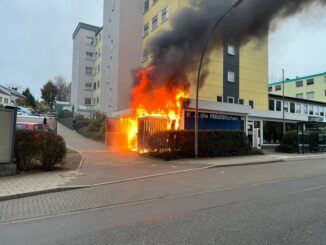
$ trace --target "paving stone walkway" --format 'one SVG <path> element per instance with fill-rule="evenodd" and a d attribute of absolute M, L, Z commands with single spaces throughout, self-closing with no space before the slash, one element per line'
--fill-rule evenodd
<path fill-rule="evenodd" d="M 326 155 L 308 155 L 304 156 L 300 155 L 273 154 L 273 152 L 267 152 L 270 155 L 223 158 L 199 159 L 187 159 L 167 162 L 142 156 L 135 153 L 130 153 L 120 154 L 112 152 L 103 144 L 90 140 L 67 128 L 58 123 L 58 133 L 64 137 L 68 147 L 79 151 L 85 158 L 84 162 L 80 168 L 75 171 L 40 173 L 16 176 L 12 177 L 0 178 L 0 200 L 23 194 L 34 193 L 40 191 L 47 191 L 75 187 L 81 187 L 123 181 L 130 181 L 130 179 L 161 175 L 186 171 L 201 170 L 213 166 L 228 166 L 259 163 L 274 162 L 294 159 L 298 160 L 303 159 L 326 158 Z"/>

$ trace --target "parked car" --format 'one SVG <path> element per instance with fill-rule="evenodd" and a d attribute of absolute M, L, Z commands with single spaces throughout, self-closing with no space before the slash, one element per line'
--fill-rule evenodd
<path fill-rule="evenodd" d="M 53 130 L 47 125 L 42 124 L 40 123 L 24 122 L 17 122 L 16 125 L 16 129 L 19 130 L 23 130 L 40 131 L 48 131 L 52 132 Z"/>
<path fill-rule="evenodd" d="M 17 115 L 32 115 L 32 113 L 30 109 L 22 107 L 17 107 Z"/>

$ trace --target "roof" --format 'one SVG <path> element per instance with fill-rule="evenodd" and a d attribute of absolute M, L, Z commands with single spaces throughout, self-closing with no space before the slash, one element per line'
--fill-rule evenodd
<path fill-rule="evenodd" d="M 25 99 L 26 97 L 22 95 L 22 94 L 17 91 L 10 88 L 7 88 L 1 85 L 0 86 L 0 91 L 3 93 L 8 95 L 9 96 L 15 96 L 20 98 Z"/>
<path fill-rule="evenodd" d="M 302 77 L 298 77 L 293 79 L 288 79 L 284 81 L 284 83 L 288 83 L 297 81 L 302 80 L 313 78 L 321 76 L 325 76 L 326 74 L 326 72 L 322 72 L 324 73 L 320 73 L 312 75 Z M 268 85 L 276 85 L 283 84 L 283 81 L 279 81 L 277 82 L 273 82 Z"/>
<path fill-rule="evenodd" d="M 11 91 L 10 93 L 9 89 L 6 88 L 1 85 L 0 86 L 0 92 L 9 96 L 11 96 Z"/>
<path fill-rule="evenodd" d="M 103 28 L 96 26 L 80 22 L 79 23 L 76 28 L 73 34 L 73 39 L 75 38 L 78 33 L 80 29 L 83 29 L 95 32 L 96 34 Z"/>

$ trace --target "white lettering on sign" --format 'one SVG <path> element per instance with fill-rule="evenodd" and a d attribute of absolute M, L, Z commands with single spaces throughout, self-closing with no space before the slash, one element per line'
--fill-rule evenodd
<path fill-rule="evenodd" d="M 234 121 L 238 121 L 239 119 L 239 117 L 227 115 L 218 114 L 214 113 L 199 113 L 199 118 L 203 119 L 220 120 Z M 194 114 L 193 117 L 191 112 L 187 112 L 186 114 L 187 118 L 194 117 Z"/>

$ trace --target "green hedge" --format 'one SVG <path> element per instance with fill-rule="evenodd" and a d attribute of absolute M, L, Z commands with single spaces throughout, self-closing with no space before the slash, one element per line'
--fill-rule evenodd
<path fill-rule="evenodd" d="M 297 131 L 288 131 L 290 132 L 286 132 L 282 139 L 281 144 L 277 147 L 276 147 L 275 151 L 279 152 L 288 153 L 294 153 L 298 151 L 298 138 Z"/>
<path fill-rule="evenodd" d="M 15 154 L 17 167 L 20 170 L 29 170 L 35 167 L 39 166 L 47 171 L 53 170 L 54 166 L 59 163 L 63 160 L 66 154 L 66 146 L 64 141 L 62 137 L 51 132 L 35 131 L 22 130 L 18 130 L 16 133 Z"/>
<path fill-rule="evenodd" d="M 103 114 L 98 113 L 94 119 L 88 119 L 81 115 L 79 115 L 75 117 L 76 121 L 76 130 L 77 132 L 85 137 L 98 141 L 100 141 L 104 142 L 105 140 L 105 124 L 106 116 Z M 58 118 L 58 121 L 67 127 L 71 129 L 73 129 L 73 116 L 72 118 L 70 114 L 66 114 L 70 117 L 66 117 Z"/>
<path fill-rule="evenodd" d="M 235 156 L 255 154 L 263 154 L 259 151 L 253 151 L 251 146 L 245 133 L 241 131 L 199 131 L 199 147 L 198 152 L 200 157 L 212 157 Z M 176 131 L 165 131 L 154 134 L 149 139 L 149 154 L 155 157 L 163 158 L 167 160 L 172 159 L 194 157 L 194 136 L 195 134 L 193 130 L 189 131 L 180 130 Z"/>

